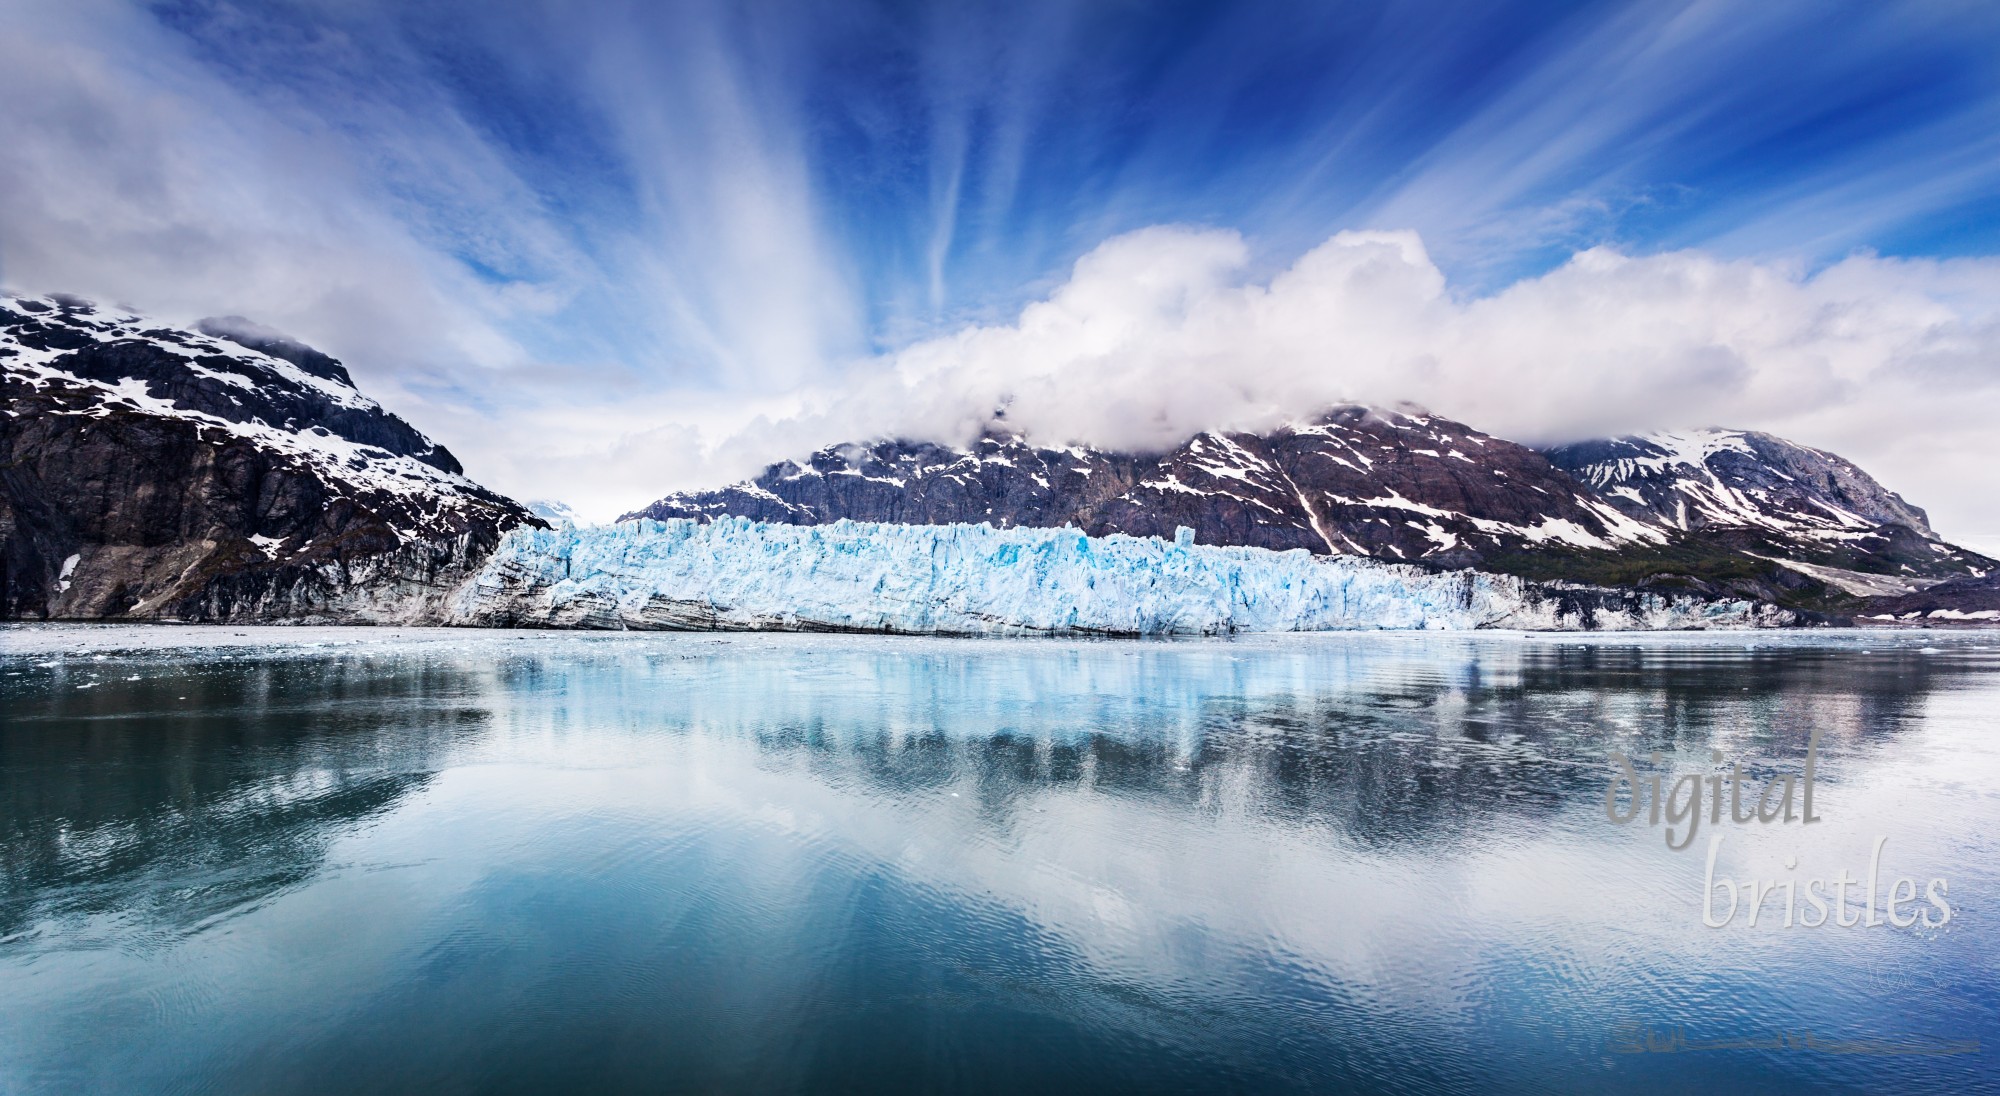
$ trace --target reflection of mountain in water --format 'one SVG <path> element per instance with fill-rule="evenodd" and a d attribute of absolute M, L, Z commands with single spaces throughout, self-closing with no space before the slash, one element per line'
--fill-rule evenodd
<path fill-rule="evenodd" d="M 0 879 L 0 937 L 52 915 L 122 914 L 168 929 L 184 929 L 307 880 L 319 869 L 331 840 L 425 785 L 455 739 L 486 725 L 487 711 L 454 703 L 466 690 L 462 672 L 421 663 L 399 664 L 391 673 L 361 660 L 216 661 L 201 656 L 173 662 L 69 662 L 6 680 L 7 733 L 0 736 Z"/>
<path fill-rule="evenodd" d="M 1234 811 L 1374 845 L 1474 841 L 1496 826 L 1537 822 L 1602 795 L 1607 750 L 1678 752 L 1681 766 L 1705 763 L 1710 745 L 1740 759 L 1796 760 L 1814 727 L 1825 732 L 1826 780 L 1839 781 L 1841 760 L 1913 724 L 1926 695 L 1991 666 L 1969 650 L 1941 658 L 1906 650 L 1599 646 L 1411 636 L 1188 644 L 904 642 L 837 637 L 653 637 L 596 644 L 481 646 L 356 656 L 301 652 L 240 661 L 206 653 L 103 662 L 70 659 L 0 679 L 9 722 L 0 742 L 0 937 L 50 916 L 122 912 L 173 931 L 263 899 L 313 876 L 337 836 L 399 804 L 459 756 L 515 747 L 545 763 L 569 764 L 593 749 L 615 766 L 659 735 L 744 738 L 770 766 L 802 767 L 828 786 L 888 799 L 970 786 L 985 824 L 1004 834 L 1040 796 L 1083 789 L 1182 813 Z"/>
<path fill-rule="evenodd" d="M 1515 653 L 1473 652 L 1426 667 L 1404 666 L 1344 679 L 1334 688 L 1260 689 L 1265 682 L 1236 678 L 1244 692 L 1208 694 L 1188 710 L 1195 734 L 1002 734 L 985 739 L 943 733 L 840 741 L 824 736 L 766 736 L 767 743 L 815 749 L 829 774 L 849 771 L 890 790 L 942 785 L 966 770 L 976 774 L 980 796 L 997 818 L 1049 786 L 1087 785 L 1101 794 L 1147 799 L 1182 810 L 1251 809 L 1283 824 L 1328 828 L 1365 843 L 1475 839 L 1499 820 L 1536 818 L 1575 803 L 1594 804 L 1605 788 L 1604 758 L 1613 747 L 1641 757 L 1655 750 L 1705 768 L 1710 746 L 1736 760 L 1772 762 L 1793 772 L 1815 726 L 1834 761 L 1845 746 L 1894 735 L 1918 714 L 1923 696 L 1952 674 L 1927 658 L 1800 654 L 1678 659 L 1630 648 L 1533 648 Z"/>
<path fill-rule="evenodd" d="M 543 735 L 568 722 L 752 738 L 776 765 L 805 757 L 818 780 L 889 797 L 944 790 L 969 777 L 995 826 L 1043 791 L 1071 788 L 1142 799 L 1176 810 L 1249 809 L 1280 822 L 1330 828 L 1365 842 L 1411 842 L 1474 836 L 1498 819 L 1529 819 L 1602 796 L 1609 749 L 1639 757 L 1658 749 L 1683 766 L 1706 765 L 1710 746 L 1738 759 L 1796 767 L 1814 727 L 1823 731 L 1827 780 L 1839 780 L 1839 756 L 1913 722 L 1925 695 L 1984 664 L 1892 650 L 1870 653 L 1829 648 L 1642 647 L 1380 637 L 1201 644 L 901 643 L 829 638 L 795 643 L 692 641 L 580 662 L 539 660 L 514 676 L 562 699 L 560 707 L 509 712 L 518 729 Z"/>

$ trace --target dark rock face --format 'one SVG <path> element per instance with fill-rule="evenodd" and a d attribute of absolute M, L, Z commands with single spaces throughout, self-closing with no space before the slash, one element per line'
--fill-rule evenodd
<path fill-rule="evenodd" d="M 1665 538 L 1659 531 L 1605 507 L 1534 451 L 1437 416 L 1344 406 L 1305 426 L 1282 428 L 1267 435 L 1203 435 L 1164 457 L 1129 491 L 1105 504 L 1095 516 L 1105 531 L 1169 537 L 1177 525 L 1190 525 L 1203 542 L 1293 548 L 1453 567 L 1477 566 L 1498 553 L 1526 550 L 1547 540 L 1589 549 Z"/>
<path fill-rule="evenodd" d="M 674 494 L 629 517 L 708 519 L 733 514 L 765 522 L 814 525 L 846 518 L 908 524 L 991 523 L 995 525 L 1059 526 L 1072 511 L 1092 505 L 1117 485 L 1131 482 L 1131 461 L 1083 450 L 1035 449 L 1016 438 L 989 437 L 968 451 L 926 443 L 887 443 L 830 447 L 813 454 L 804 465 L 788 461 L 773 465 L 755 479 L 716 491 Z"/>
<path fill-rule="evenodd" d="M 68 298 L 0 298 L 0 391 L 7 401 L 0 422 L 0 616 L 31 619 L 290 619 L 415 621 L 489 552 L 506 528 L 535 520 L 517 505 L 466 480 L 451 454 L 355 390 L 338 361 L 269 335 L 222 337 L 164 327 Z"/>
<path fill-rule="evenodd" d="M 1206 433 L 1159 457 L 1076 448 L 1035 448 L 1016 436 L 988 435 L 969 451 L 924 443 L 889 442 L 824 448 L 804 463 L 775 464 L 753 480 L 716 491 L 671 495 L 628 517 L 700 519 L 727 513 L 762 521 L 815 524 L 841 519 L 922 524 L 961 522 L 1047 527 L 1071 524 L 1089 533 L 1171 537 L 1178 526 L 1192 527 L 1199 542 L 1355 555 L 1452 567 L 1477 565 L 1490 556 L 1552 542 L 1586 550 L 1668 539 L 1657 523 L 1634 520 L 1605 504 L 1535 451 L 1436 416 L 1344 406 L 1311 423 L 1262 435 Z"/>
<path fill-rule="evenodd" d="M 1863 603 L 1854 613 L 1860 623 L 1931 627 L 1972 625 L 1991 627 L 2000 625 L 2000 575 L 1986 574 L 1980 576 L 1954 579 L 1903 595 L 1873 598 Z"/>

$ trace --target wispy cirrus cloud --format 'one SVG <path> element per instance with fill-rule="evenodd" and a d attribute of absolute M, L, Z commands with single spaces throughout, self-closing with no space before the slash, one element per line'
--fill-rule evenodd
<path fill-rule="evenodd" d="M 603 513 L 845 431 L 956 431 L 1006 376 L 1025 416 L 1051 360 L 1068 363 L 1048 390 L 1054 404 L 1071 378 L 1124 411 L 1072 420 L 1051 408 L 1047 429 L 1130 439 L 1243 419 L 1253 404 L 1332 393 L 1426 400 L 1489 428 L 1534 436 L 1705 419 L 1804 431 L 1881 470 L 1920 501 L 1945 495 L 1966 524 L 2000 529 L 1951 455 L 1903 459 L 1916 445 L 1838 424 L 1842 397 L 1941 422 L 1914 378 L 1942 375 L 1984 391 L 1976 360 L 1940 357 L 1887 302 L 1932 301 L 1943 331 L 1981 347 L 1985 329 L 1953 287 L 1984 267 L 1920 261 L 2000 252 L 2000 14 L 1947 0 L 1828 10 L 1806 2 L 1205 4 L 1156 9 L 1049 0 L 1003 5 L 758 2 L 276 3 L 0 0 L 0 280 L 99 295 L 178 318 L 240 312 L 324 346 L 502 490 L 572 496 Z M 1725 338 L 1728 295 L 1681 294 L 1661 344 L 1584 339 L 1591 308 L 1632 318 L 1666 306 L 1642 284 L 1671 272 L 1728 283 L 1790 317 L 1771 329 L 1834 353 L 1795 324 L 1795 305 L 1853 282 L 1857 295 L 1814 306 L 1876 333 L 1839 344 L 1846 397 L 1803 384 L 1802 368 Z M 1205 351 L 1178 313 L 1120 312 L 1102 270 L 1121 269 L 1138 295 L 1165 284 L 1218 325 L 1226 299 L 1312 302 L 1286 321 L 1304 345 L 1419 347 L 1449 384 L 1361 363 L 1294 365 L 1270 329 L 1231 320 L 1248 352 Z M 1093 293 L 1123 324 L 1117 368 L 1016 335 Z M 1423 261 L 1379 263 L 1301 296 L 1338 231 L 1414 231 Z M 1690 372 L 1702 330 L 1758 384 L 1788 378 L 1791 402 L 1708 404 L 1681 398 L 1694 379 L 1740 397 L 1728 372 Z M 971 345 L 1009 345 L 1018 358 L 941 370 L 928 394 L 906 384 L 911 362 Z M 1535 363 L 1591 355 L 1599 366 L 1556 376 Z M 1380 342 L 1388 316 L 1435 331 Z M 1442 345 L 1437 331 L 1477 331 L 1484 344 Z M 1514 399 L 1526 385 L 1560 383 L 1538 404 Z M 1151 247 L 1159 269 L 1118 265 Z M 1983 434 L 1948 434 L 1989 458 Z M 1486 368 L 1452 373 L 1476 348 Z"/>

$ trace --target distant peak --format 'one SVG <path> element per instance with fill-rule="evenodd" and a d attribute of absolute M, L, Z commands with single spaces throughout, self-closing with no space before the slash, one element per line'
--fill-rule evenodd
<path fill-rule="evenodd" d="M 229 341 L 264 354 L 290 362 L 312 375 L 354 388 L 351 377 L 339 361 L 277 330 L 236 315 L 205 318 L 196 324 L 196 329 L 203 334 Z"/>
<path fill-rule="evenodd" d="M 568 505 L 558 500 L 548 499 L 535 499 L 523 503 L 529 512 L 555 525 L 581 525 L 585 524 L 577 513 Z"/>

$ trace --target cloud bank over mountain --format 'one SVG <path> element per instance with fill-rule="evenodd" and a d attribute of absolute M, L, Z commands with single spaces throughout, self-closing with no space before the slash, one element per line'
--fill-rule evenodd
<path fill-rule="evenodd" d="M 1765 429 L 1851 454 L 1895 483 L 1920 482 L 1942 521 L 1978 534 L 2000 408 L 2000 260 L 1899 260 L 1860 254 L 1814 272 L 1795 264 L 1722 259 L 1698 250 L 1634 257 L 1604 247 L 1583 251 L 1558 268 L 1482 298 L 1457 296 L 1414 232 L 1341 232 L 1268 279 L 1245 278 L 1252 251 L 1236 232 L 1162 226 L 1114 238 L 1080 259 L 1069 280 L 1007 324 L 969 326 L 855 367 L 852 385 L 813 392 L 801 414 L 748 429 L 721 446 L 726 459 L 884 433 L 962 443 L 1003 410 L 1005 425 L 1041 442 L 1159 451 L 1205 429 L 1263 430 L 1334 402 L 1416 403 L 1506 437 L 1533 443 L 1709 424 Z"/>
<path fill-rule="evenodd" d="M 1152 10 L 1054 0 L 910 7 L 871 2 L 465 3 L 0 0 L 0 284 L 85 294 L 174 320 L 240 314 L 343 357 L 361 383 L 460 453 L 475 476 L 522 497 L 563 497 L 598 515 L 749 471 L 786 451 L 885 430 L 959 434 L 997 401 L 1035 431 L 1126 444 L 1305 411 L 1318 398 L 1414 399 L 1523 439 L 1711 422 L 1773 430 L 1839 449 L 1908 491 L 1959 536 L 2000 530 L 1985 468 L 1993 463 L 1992 253 L 2000 252 L 2000 14 L 1959 5 L 1895 6 L 1832 18 L 1805 0 L 1454 4 L 1199 3 Z"/>

